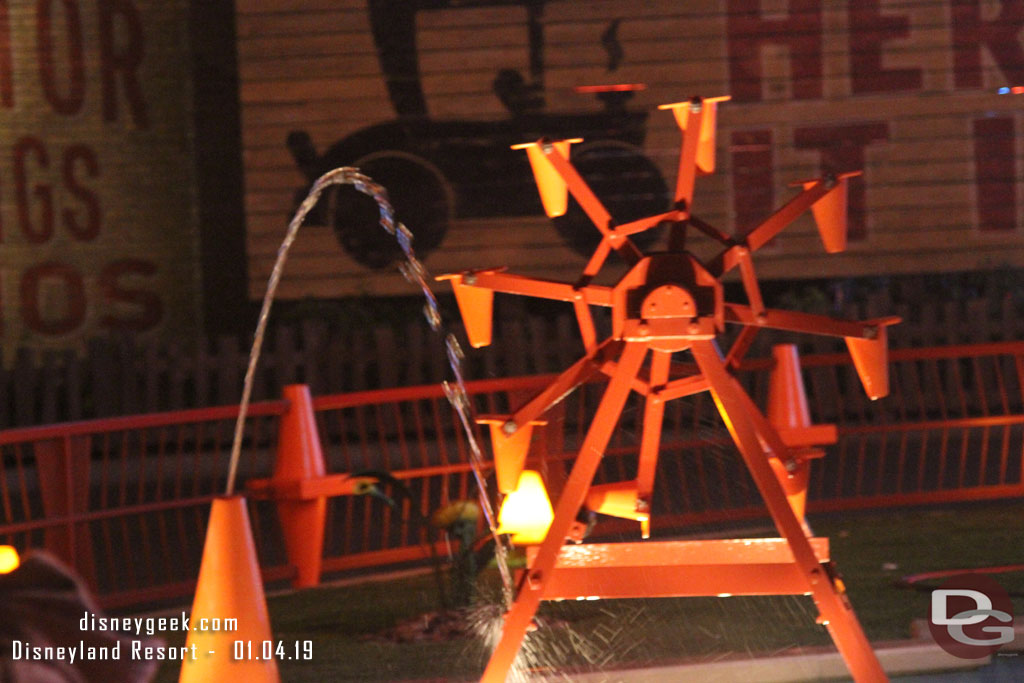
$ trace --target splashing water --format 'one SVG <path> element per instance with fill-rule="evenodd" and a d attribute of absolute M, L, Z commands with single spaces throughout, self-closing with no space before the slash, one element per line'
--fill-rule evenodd
<path fill-rule="evenodd" d="M 570 649 L 559 648 L 559 643 L 540 635 L 550 630 L 545 618 L 535 617 L 536 630 L 527 634 L 512 665 L 506 674 L 506 683 L 527 683 L 536 679 L 537 674 L 545 674 L 545 680 L 551 680 L 552 675 L 562 678 L 556 671 L 557 664 L 567 661 L 570 654 Z M 470 632 L 474 633 L 488 652 L 492 652 L 497 646 L 503 634 L 504 620 L 504 611 L 496 603 L 484 601 L 472 608 L 467 617 L 467 622 Z M 589 648 L 591 644 L 582 638 L 573 647 Z M 564 676 L 564 680 L 569 681 L 570 677 Z"/>
<path fill-rule="evenodd" d="M 452 381 L 443 383 L 445 394 L 458 415 L 469 446 L 471 467 L 478 487 L 481 508 L 495 543 L 495 553 L 503 585 L 503 600 L 507 608 L 511 601 L 513 586 L 508 563 L 508 549 L 497 531 L 496 519 L 483 472 L 483 456 L 476 430 L 472 407 L 465 384 L 462 368 L 463 354 L 454 334 L 445 331 L 436 297 L 430 287 L 428 272 L 415 255 L 412 246 L 413 235 L 404 224 L 395 221 L 394 212 L 384 188 L 354 168 L 342 167 L 328 172 L 316 180 L 290 222 L 277 254 L 262 304 L 247 367 L 230 456 L 226 495 L 231 496 L 234 492 L 247 412 L 250 401 L 256 366 L 260 355 L 270 310 L 291 246 L 304 219 L 317 203 L 324 190 L 333 185 L 349 185 L 358 191 L 372 197 L 378 205 L 381 227 L 396 239 L 405 259 L 399 269 L 408 281 L 419 287 L 425 299 L 424 314 L 432 330 L 444 335 L 447 357 L 452 373 Z"/>

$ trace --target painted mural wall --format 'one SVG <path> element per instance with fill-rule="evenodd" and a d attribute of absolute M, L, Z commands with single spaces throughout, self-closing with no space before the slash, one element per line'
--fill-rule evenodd
<path fill-rule="evenodd" d="M 288 217 L 314 177 L 335 165 L 356 165 L 386 185 L 433 273 L 506 264 L 521 274 L 564 279 L 577 272 L 597 234 L 576 211 L 552 222 L 544 219 L 523 154 L 507 147 L 541 137 L 584 137 L 572 157 L 620 222 L 665 209 L 674 182 L 679 136 L 671 115 L 655 108 L 696 94 L 733 96 L 719 111 L 718 173 L 698 181 L 695 213 L 732 233 L 751 228 L 794 193 L 789 183 L 828 172 L 864 170 L 850 192 L 850 250 L 827 258 L 809 221 L 802 223 L 759 253 L 758 274 L 770 278 L 1024 267 L 1024 0 L 637 0 L 238 0 L 238 15 L 250 295 L 261 295 Z M 395 252 L 374 222 L 374 207 L 351 191 L 340 191 L 323 200 L 298 239 L 281 292 L 286 297 L 411 293 L 392 265 Z"/>
<path fill-rule="evenodd" d="M 120 331 L 149 334 L 186 333 L 197 328 L 198 271 L 190 113 L 190 69 L 185 0 L 154 2 L 143 0 L 0 0 L 0 339 L 8 355 L 17 344 L 38 348 L 73 348 L 92 335 Z"/>

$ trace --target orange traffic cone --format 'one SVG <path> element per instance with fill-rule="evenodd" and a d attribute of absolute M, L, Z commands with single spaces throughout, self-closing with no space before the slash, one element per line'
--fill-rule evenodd
<path fill-rule="evenodd" d="M 846 178 L 842 177 L 832 189 L 812 205 L 812 214 L 824 246 L 827 253 L 839 253 L 845 251 L 847 247 L 848 231 L 847 227 L 848 185 Z M 805 190 L 817 184 L 818 180 L 802 182 Z"/>
<path fill-rule="evenodd" d="M 184 661 L 179 679 L 180 683 L 217 683 L 235 681 L 279 683 L 280 679 L 275 659 L 263 657 L 263 642 L 271 642 L 272 637 L 261 577 L 245 501 L 243 497 L 235 496 L 213 500 L 198 583 L 191 613 Z M 227 619 L 234 619 L 232 631 L 228 629 Z M 223 628 L 211 630 L 219 625 Z"/>
<path fill-rule="evenodd" d="M 774 363 L 770 376 L 767 417 L 771 425 L 781 432 L 802 430 L 811 426 L 809 409 L 800 369 L 797 347 L 792 344 L 773 345 L 772 352 Z M 776 458 L 770 462 L 787 491 L 787 497 L 797 517 L 803 521 L 806 504 L 806 497 L 809 474 L 809 461 L 799 457 L 790 472 Z"/>
<path fill-rule="evenodd" d="M 889 391 L 887 326 L 894 319 L 888 318 L 880 321 L 877 327 L 877 332 L 874 338 L 864 338 L 846 337 L 845 341 L 849 352 L 866 393 L 872 401 L 887 396 Z"/>
<path fill-rule="evenodd" d="M 493 296 L 495 291 L 479 287 L 475 287 L 465 283 L 463 275 L 451 278 L 457 304 L 465 324 L 467 336 L 472 347 L 477 348 L 488 346 L 492 343 Z"/>
<path fill-rule="evenodd" d="M 283 387 L 283 395 L 289 402 L 289 410 L 282 416 L 279 431 L 279 440 L 272 483 L 285 484 L 324 476 L 326 469 L 308 385 L 295 384 Z M 281 500 L 277 501 L 277 511 L 281 522 L 288 560 L 298 570 L 292 585 L 297 588 L 316 586 L 320 580 L 326 519 L 326 498 L 321 496 L 311 499 Z"/>
<path fill-rule="evenodd" d="M 774 362 L 770 375 L 767 417 L 773 426 L 780 430 L 806 428 L 811 426 L 809 407 L 801 375 L 799 358 L 797 347 L 792 344 L 779 344 L 772 347 L 772 354 Z"/>
<path fill-rule="evenodd" d="M 699 132 L 696 162 L 698 167 L 702 173 L 709 174 L 714 172 L 716 164 L 715 157 L 716 145 L 715 138 L 716 132 L 717 104 L 731 99 L 731 96 L 720 96 L 716 97 L 703 98 L 699 101 L 705 111 Z M 658 105 L 659 110 L 671 109 L 681 131 L 686 132 L 690 122 L 690 117 L 693 112 L 693 101 L 687 101 Z"/>
<path fill-rule="evenodd" d="M 544 209 L 548 217 L 553 218 L 565 215 L 568 205 L 568 189 L 567 182 L 552 164 L 540 143 L 532 142 L 510 146 L 514 150 L 525 149 L 527 154 Z M 567 160 L 570 154 L 570 144 L 582 142 L 581 137 L 563 140 L 546 142 L 553 147 L 552 153 L 557 154 Z"/>

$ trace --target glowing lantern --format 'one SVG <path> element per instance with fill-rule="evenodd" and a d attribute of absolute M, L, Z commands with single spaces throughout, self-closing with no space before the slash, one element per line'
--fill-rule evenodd
<path fill-rule="evenodd" d="M 517 488 L 505 497 L 499 515 L 499 533 L 510 534 L 512 543 L 518 545 L 532 545 L 541 543 L 545 538 L 554 516 L 552 506 L 540 475 L 537 471 L 525 470 L 520 475 Z"/>
<path fill-rule="evenodd" d="M 0 545 L 0 574 L 7 574 L 17 569 L 20 565 L 20 560 L 18 552 L 13 546 L 7 545 Z"/>

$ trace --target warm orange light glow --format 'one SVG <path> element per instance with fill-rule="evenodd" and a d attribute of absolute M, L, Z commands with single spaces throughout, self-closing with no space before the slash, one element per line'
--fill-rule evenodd
<path fill-rule="evenodd" d="M 511 534 L 511 543 L 518 545 L 532 545 L 541 543 L 545 538 L 554 516 L 551 503 L 539 473 L 531 470 L 524 470 L 520 476 L 517 488 L 505 497 L 498 518 L 499 524 L 498 533 Z"/>
<path fill-rule="evenodd" d="M 0 545 L 0 574 L 7 574 L 17 569 L 20 565 L 20 558 L 18 552 L 13 546 L 7 545 Z"/>
<path fill-rule="evenodd" d="M 574 91 L 578 93 L 592 93 L 615 92 L 627 92 L 645 90 L 647 86 L 643 83 L 623 83 L 619 84 L 592 85 L 584 86 L 575 86 Z"/>

